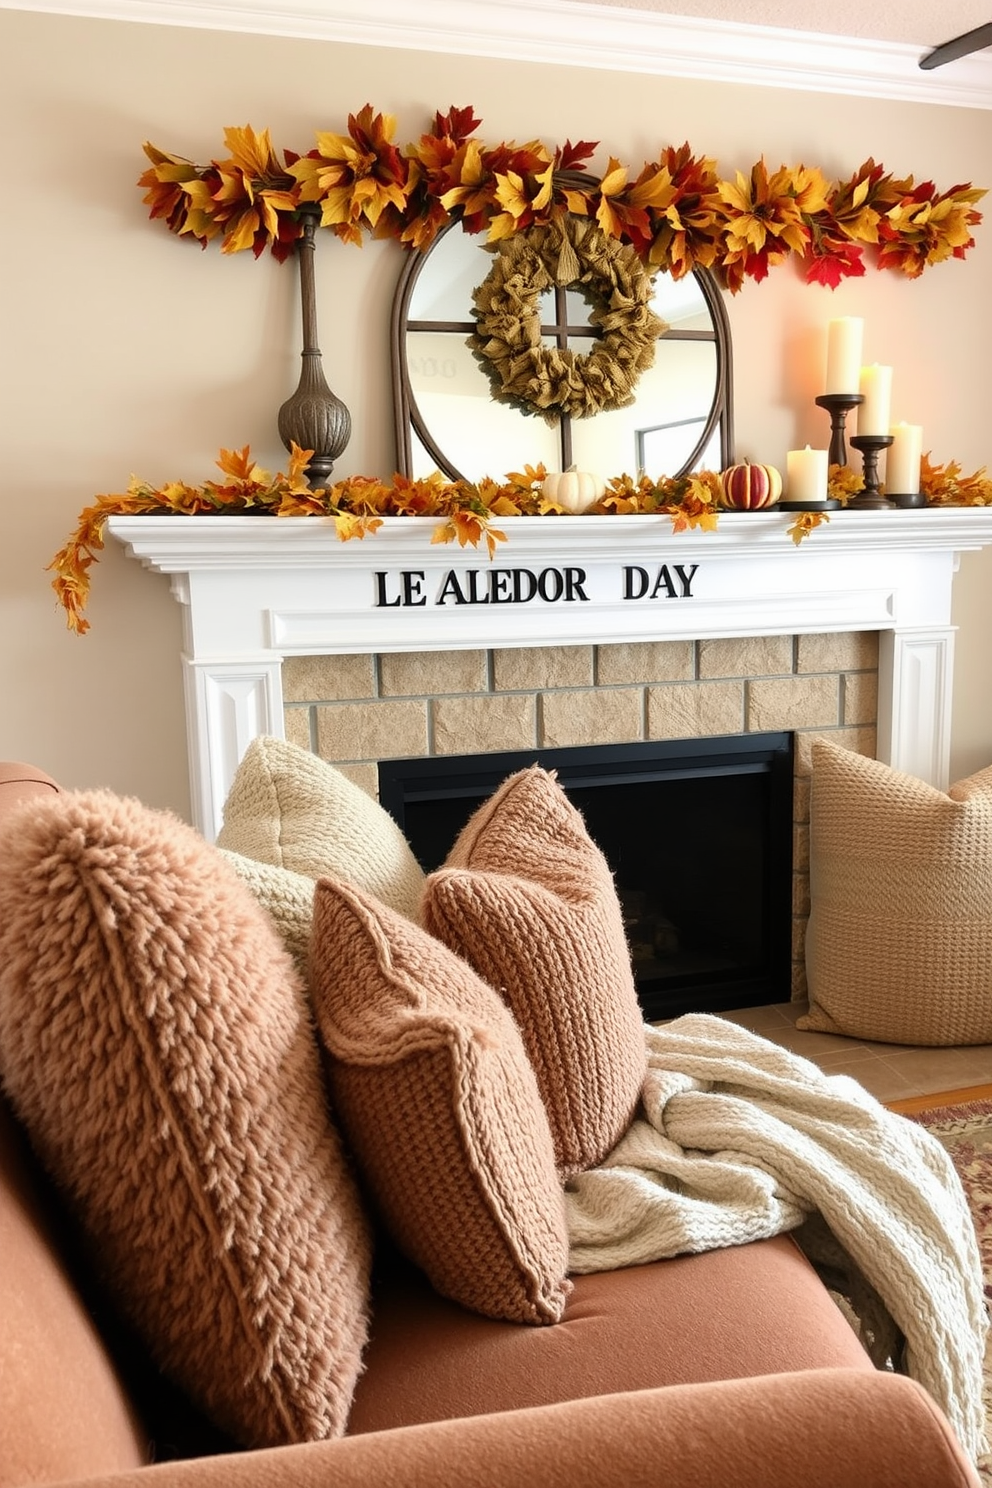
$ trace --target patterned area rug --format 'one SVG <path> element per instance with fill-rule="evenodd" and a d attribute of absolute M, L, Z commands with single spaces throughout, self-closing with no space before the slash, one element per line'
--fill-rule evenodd
<path fill-rule="evenodd" d="M 982 1257 L 987 1303 L 992 1310 L 992 1099 L 978 1099 L 955 1105 L 942 1105 L 909 1116 L 934 1134 L 947 1149 L 964 1186 L 975 1223 Z M 989 1438 L 992 1442 L 992 1341 L 985 1360 L 985 1398 Z M 992 1452 L 982 1459 L 979 1469 L 983 1482 L 992 1485 Z"/>

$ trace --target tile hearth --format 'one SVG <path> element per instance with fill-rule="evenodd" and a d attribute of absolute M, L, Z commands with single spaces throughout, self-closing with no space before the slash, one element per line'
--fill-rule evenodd
<path fill-rule="evenodd" d="M 796 1029 L 796 1021 L 808 1008 L 804 1000 L 728 1012 L 722 1016 L 816 1063 L 826 1074 L 844 1074 L 854 1078 L 881 1101 L 890 1102 L 992 1083 L 992 1045 L 931 1048 L 885 1044 Z"/>

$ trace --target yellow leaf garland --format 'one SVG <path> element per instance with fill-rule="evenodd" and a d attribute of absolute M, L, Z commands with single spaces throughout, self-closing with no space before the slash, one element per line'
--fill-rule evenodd
<path fill-rule="evenodd" d="M 943 506 L 992 506 L 992 479 L 986 476 L 986 468 L 982 467 L 970 476 L 962 476 L 960 464 L 952 461 L 940 466 L 931 463 L 930 453 L 926 452 L 922 457 L 920 488 L 926 497 L 928 505 Z"/>

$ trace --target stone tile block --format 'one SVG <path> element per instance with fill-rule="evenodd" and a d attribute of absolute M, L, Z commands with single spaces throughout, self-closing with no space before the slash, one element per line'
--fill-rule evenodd
<path fill-rule="evenodd" d="M 501 648 L 493 650 L 493 686 L 496 691 L 537 691 L 543 689 L 590 687 L 593 682 L 593 647 L 586 645 L 581 646 Z"/>
<path fill-rule="evenodd" d="M 334 761 L 376 761 L 383 758 L 419 757 L 428 753 L 427 704 L 422 701 L 397 702 L 380 701 L 369 703 L 344 703 L 316 708 L 318 750 L 322 758 Z"/>
<path fill-rule="evenodd" d="M 813 730 L 796 732 L 794 743 L 794 768 L 797 781 L 804 780 L 808 783 L 811 771 L 812 746 L 816 741 L 825 740 L 839 744 L 839 730 Z"/>
<path fill-rule="evenodd" d="M 793 872 L 793 887 L 792 902 L 793 914 L 798 917 L 808 917 L 810 910 L 810 886 L 808 873 L 800 872 Z"/>
<path fill-rule="evenodd" d="M 747 728 L 750 733 L 768 730 L 795 730 L 805 728 L 827 727 L 839 724 L 839 679 L 835 676 L 811 677 L 756 680 L 747 683 Z"/>
<path fill-rule="evenodd" d="M 373 799 L 378 800 L 378 772 L 375 764 L 366 762 L 354 763 L 341 763 L 330 761 L 344 775 Z"/>
<path fill-rule="evenodd" d="M 541 696 L 541 743 L 547 747 L 564 747 L 603 743 L 640 742 L 643 738 L 643 695 L 640 689 L 611 688 L 599 690 L 550 692 Z"/>
<path fill-rule="evenodd" d="M 534 695 L 508 694 L 475 697 L 437 698 L 431 705 L 433 715 L 434 753 L 441 755 L 469 754 L 535 748 L 537 741 L 537 704 Z"/>
<path fill-rule="evenodd" d="M 691 641 L 659 641 L 610 644 L 598 646 L 596 650 L 596 675 L 599 685 L 645 684 L 694 680 L 695 675 L 695 643 Z"/>
<path fill-rule="evenodd" d="M 840 727 L 832 729 L 811 729 L 796 732 L 795 741 L 794 767 L 797 780 L 809 777 L 811 769 L 811 754 L 813 742 L 824 740 L 870 758 L 876 758 L 876 729 L 867 725 L 859 727 Z"/>
<path fill-rule="evenodd" d="M 374 658 L 369 654 L 355 655 L 300 656 L 285 658 L 282 668 L 283 699 L 287 702 L 308 701 L 333 701 L 349 699 L 370 699 L 375 697 Z"/>
<path fill-rule="evenodd" d="M 385 653 L 379 657 L 381 693 L 382 697 L 411 696 L 484 692 L 488 689 L 487 656 L 485 650 L 446 650 L 434 652 Z"/>
<path fill-rule="evenodd" d="M 311 749 L 310 712 L 310 707 L 291 706 L 284 709 L 284 722 L 285 734 L 288 741 L 308 751 Z"/>
<path fill-rule="evenodd" d="M 878 679 L 877 672 L 846 673 L 841 679 L 842 697 L 842 720 L 845 726 L 875 724 L 877 719 Z"/>
<path fill-rule="evenodd" d="M 767 636 L 708 640 L 699 641 L 699 676 L 706 679 L 723 678 L 746 678 L 791 675 L 793 670 L 793 638 L 789 636 Z"/>
<path fill-rule="evenodd" d="M 805 943 L 807 924 L 807 917 L 793 918 L 792 939 L 793 959 L 805 959 Z"/>
<path fill-rule="evenodd" d="M 711 737 L 742 732 L 744 725 L 744 684 L 739 681 L 718 681 L 693 684 L 656 686 L 648 688 L 648 738 L 653 739 L 669 739 Z"/>
<path fill-rule="evenodd" d="M 861 754 L 869 758 L 877 758 L 877 730 L 875 726 L 864 725 L 838 729 L 836 736 L 837 742 L 857 753 Z"/>
<path fill-rule="evenodd" d="M 796 669 L 798 673 L 814 673 L 869 670 L 878 668 L 878 632 L 837 632 L 830 633 L 801 635 L 797 637 L 797 660 Z"/>
<path fill-rule="evenodd" d="M 796 873 L 808 873 L 810 848 L 808 820 L 794 821 L 793 828 L 793 868 Z"/>

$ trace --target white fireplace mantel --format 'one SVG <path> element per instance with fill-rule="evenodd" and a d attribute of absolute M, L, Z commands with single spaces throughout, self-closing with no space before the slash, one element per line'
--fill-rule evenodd
<path fill-rule="evenodd" d="M 669 517 L 508 518 L 495 523 L 506 535 L 491 561 L 485 549 L 430 542 L 440 522 L 430 518 L 389 518 L 369 537 L 341 542 L 331 519 L 216 516 L 113 517 L 107 529 L 142 565 L 171 576 L 173 592 L 183 607 L 185 696 L 194 822 L 212 839 L 238 762 L 253 736 L 284 735 L 281 662 L 292 655 L 557 645 L 872 630 L 880 632 L 878 757 L 943 788 L 948 782 L 953 643 L 950 595 L 960 553 L 992 544 L 992 508 L 929 508 L 915 511 L 837 512 L 797 546 L 787 533 L 794 517 L 779 511 L 721 515 L 717 530 L 673 533 Z"/>

